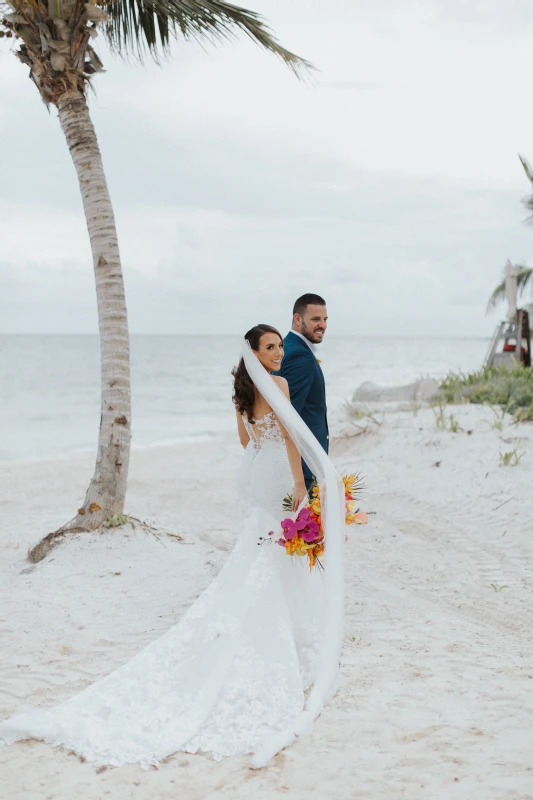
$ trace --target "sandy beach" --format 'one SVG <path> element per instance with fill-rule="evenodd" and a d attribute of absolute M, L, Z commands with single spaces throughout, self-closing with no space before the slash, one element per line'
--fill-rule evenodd
<path fill-rule="evenodd" d="M 533 427 L 506 419 L 499 431 L 492 410 L 476 406 L 448 408 L 460 425 L 456 433 L 436 428 L 434 409 L 374 411 L 373 420 L 346 421 L 345 434 L 334 441 L 332 455 L 339 468 L 361 470 L 368 488 L 362 505 L 370 513 L 369 524 L 351 529 L 346 554 L 346 619 L 340 691 L 315 724 L 311 734 L 277 756 L 267 769 L 252 771 L 246 757 L 215 762 L 206 757 L 176 754 L 155 770 L 130 767 L 100 769 L 33 740 L 0 749 L 1 798 L 147 800 L 229 798 L 333 798 L 343 800 L 460 798 L 466 800 L 531 800 L 533 796 L 533 568 L 531 535 L 533 528 Z M 0 718 L 35 704 L 50 705 L 67 698 L 122 663 L 172 625 L 218 571 L 233 543 L 236 471 L 241 449 L 235 439 L 133 451 L 127 511 L 154 523 L 155 533 L 132 528 L 72 537 L 36 566 L 25 561 L 26 549 L 69 518 L 82 497 L 94 463 L 90 454 L 1 468 L 0 619 L 3 646 L 0 670 Z M 524 454 L 517 466 L 500 466 L 500 454 L 514 450 Z"/>

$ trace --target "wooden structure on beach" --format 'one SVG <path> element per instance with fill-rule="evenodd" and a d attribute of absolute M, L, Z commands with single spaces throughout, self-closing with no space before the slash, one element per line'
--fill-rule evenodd
<path fill-rule="evenodd" d="M 515 319 L 508 319 L 499 324 L 495 333 L 484 366 L 500 366 L 504 365 L 511 366 L 513 362 L 519 363 L 527 367 L 531 367 L 531 345 L 529 315 L 527 309 L 517 309 Z"/>
<path fill-rule="evenodd" d="M 510 366 L 514 363 L 521 364 L 527 367 L 531 367 L 531 346 L 529 316 L 529 307 L 517 309 L 517 292 L 520 269 L 513 266 L 509 259 L 505 265 L 504 276 L 504 281 L 494 294 L 491 303 L 496 294 L 500 291 L 506 297 L 508 305 L 507 319 L 499 323 L 491 343 L 487 357 L 485 361 L 485 366 Z"/>

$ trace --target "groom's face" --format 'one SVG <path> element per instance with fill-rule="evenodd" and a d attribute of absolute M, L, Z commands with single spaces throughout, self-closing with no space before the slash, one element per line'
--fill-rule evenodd
<path fill-rule="evenodd" d="M 304 315 L 295 315 L 295 321 L 298 331 L 310 341 L 315 344 L 320 344 L 323 340 L 327 327 L 327 321 L 328 319 L 326 306 L 309 304 L 306 308 Z"/>

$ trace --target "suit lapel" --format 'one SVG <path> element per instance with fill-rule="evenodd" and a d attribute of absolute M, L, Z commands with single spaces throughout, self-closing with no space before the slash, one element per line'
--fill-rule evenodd
<path fill-rule="evenodd" d="M 300 348 L 304 352 L 307 350 L 313 356 L 315 363 L 315 369 L 319 376 L 325 399 L 325 380 L 323 372 L 315 354 L 302 339 L 291 331 L 289 331 L 286 338 L 290 338 L 291 347 Z"/>
<path fill-rule="evenodd" d="M 318 360 L 317 359 L 316 364 L 316 365 L 318 369 L 318 374 L 319 374 L 324 393 L 324 398 L 325 396 L 325 379 L 321 366 L 318 362 Z"/>

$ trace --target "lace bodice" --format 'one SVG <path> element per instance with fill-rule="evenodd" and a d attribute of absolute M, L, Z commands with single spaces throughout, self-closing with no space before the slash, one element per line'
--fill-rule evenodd
<path fill-rule="evenodd" d="M 284 436 L 278 421 L 273 411 L 267 413 L 257 420 L 252 424 L 243 416 L 243 422 L 254 448 L 259 449 L 266 441 L 284 444 Z"/>

